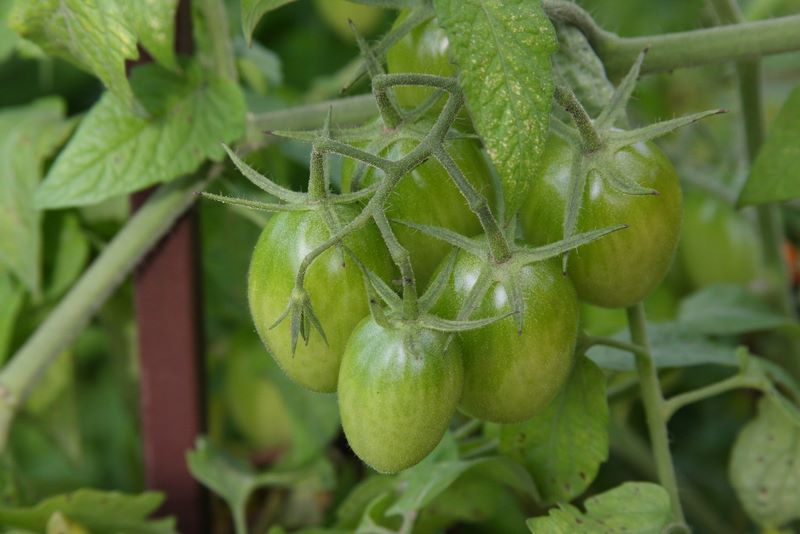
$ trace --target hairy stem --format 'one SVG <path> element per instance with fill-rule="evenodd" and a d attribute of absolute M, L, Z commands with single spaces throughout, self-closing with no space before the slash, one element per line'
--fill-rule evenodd
<path fill-rule="evenodd" d="M 403 290 L 403 311 L 404 318 L 412 320 L 419 317 L 419 310 L 417 293 L 414 273 L 409 252 L 400 243 L 397 239 L 383 211 L 379 211 L 374 214 L 374 219 L 385 242 L 392 258 L 400 271 Z"/>
<path fill-rule="evenodd" d="M 612 76 L 624 74 L 642 50 L 649 47 L 649 52 L 642 68 L 642 74 L 669 71 L 679 68 L 697 66 L 756 57 L 800 49 L 800 15 L 796 15 L 734 25 L 651 36 L 624 38 L 600 28 L 587 12 L 574 3 L 561 0 L 544 0 L 544 8 L 551 18 L 574 25 L 584 33 Z"/>
<path fill-rule="evenodd" d="M 659 481 L 670 495 L 674 520 L 681 523 L 685 521 L 680 499 L 675 471 L 669 445 L 666 421 L 663 416 L 664 410 L 664 400 L 652 356 L 646 330 L 644 306 L 640 303 L 627 309 L 628 322 L 632 341 L 637 345 L 644 348 L 646 352 L 635 354 L 636 369 L 639 376 L 642 401 L 644 406 L 645 416 L 656 466 Z"/>
<path fill-rule="evenodd" d="M 194 201 L 198 193 L 203 190 L 211 178 L 199 180 L 194 175 L 176 180 L 163 186 L 135 213 L 128 223 L 113 239 L 46 319 L 0 372 L 0 451 L 5 447 L 11 421 L 17 408 L 40 376 L 58 355 L 64 351 L 114 290 L 118 287 L 144 255 L 165 235 L 175 221 Z M 211 175 L 217 175 L 222 167 L 215 167 Z"/>
<path fill-rule="evenodd" d="M 602 141 L 589 115 L 580 103 L 572 91 L 562 86 L 556 86 L 554 96 L 557 103 L 570 114 L 581 136 L 584 150 L 588 152 L 592 152 L 600 148 Z"/>

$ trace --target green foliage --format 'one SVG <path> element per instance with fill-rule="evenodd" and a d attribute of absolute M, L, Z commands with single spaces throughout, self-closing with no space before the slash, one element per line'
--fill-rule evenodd
<path fill-rule="evenodd" d="M 448 34 L 452 56 L 459 68 L 459 78 L 465 94 L 467 106 L 477 129 L 484 139 L 488 152 L 500 175 L 508 214 L 512 216 L 521 205 L 544 149 L 553 92 L 550 57 L 556 48 L 555 33 L 539 3 L 522 0 L 506 2 L 487 2 L 479 0 L 436 0 L 434 4 L 439 22 Z"/>
<path fill-rule="evenodd" d="M 40 237 L 41 215 L 34 203 L 34 192 L 39 184 L 45 159 L 62 143 L 70 128 L 63 119 L 64 105 L 59 99 L 51 98 L 38 101 L 24 107 L 0 110 L 0 265 L 4 265 L 37 297 L 41 291 L 41 242 Z"/>
<path fill-rule="evenodd" d="M 655 484 L 627 482 L 614 489 L 587 499 L 584 503 L 585 513 L 571 505 L 562 505 L 557 509 L 550 510 L 548 517 L 528 519 L 528 527 L 533 534 L 610 534 L 618 532 L 635 532 L 639 534 L 662 534 L 671 522 L 671 514 L 669 496 L 663 488 Z"/>
<path fill-rule="evenodd" d="M 800 421 L 789 417 L 773 398 L 767 397 L 759 401 L 759 416 L 742 429 L 733 447 L 730 464 L 730 477 L 739 498 L 749 515 L 763 527 L 780 527 L 792 520 L 800 518 L 800 425 Z"/>
<path fill-rule="evenodd" d="M 787 317 L 776 312 L 765 303 L 740 286 L 732 285 L 713 285 L 690 296 L 681 303 L 678 317 L 679 321 L 695 332 L 707 335 L 728 336 L 773 329 L 789 325 L 790 321 Z"/>
<path fill-rule="evenodd" d="M 608 406 L 606 400 L 605 376 L 596 364 L 587 358 L 581 358 L 576 363 L 568 383 L 544 412 L 521 424 L 500 426 L 500 451 L 523 464 L 531 474 L 545 503 L 567 502 L 584 492 L 594 479 L 600 465 L 608 456 Z"/>
<path fill-rule="evenodd" d="M 133 100 L 133 93 L 126 79 L 125 61 L 138 59 L 137 41 L 141 41 L 157 60 L 172 68 L 176 67 L 174 55 L 171 51 L 173 31 L 172 22 L 178 0 L 158 1 L 140 1 L 114 0 L 99 2 L 87 2 L 79 0 L 48 0 L 40 2 L 17 2 L 10 18 L 12 27 L 24 37 L 39 46 L 44 52 L 61 57 L 96 75 L 125 105 L 130 106 Z"/>
<path fill-rule="evenodd" d="M 206 159 L 221 159 L 223 152 L 220 143 L 238 138 L 243 132 L 244 103 L 239 88 L 231 81 L 202 70 L 195 64 L 187 64 L 183 75 L 173 74 L 152 64 L 137 68 L 132 75 L 131 83 L 149 116 L 141 116 L 113 93 L 105 94 L 84 119 L 67 146 L 59 155 L 36 194 L 37 205 L 44 208 L 85 205 L 102 201 L 117 195 L 133 192 L 154 183 L 166 182 L 195 170 Z"/>
<path fill-rule="evenodd" d="M 800 198 L 800 182 L 797 178 L 797 166 L 800 159 L 800 146 L 797 141 L 800 136 L 800 87 L 796 87 L 788 96 L 770 129 L 768 136 L 760 150 L 751 170 L 750 174 L 739 196 L 739 205 L 750 205 L 784 201 Z"/>
<path fill-rule="evenodd" d="M 268 12 L 289 3 L 295 0 L 241 0 L 241 23 L 243 32 L 248 44 L 252 42 L 252 33 L 261 18 Z"/>
<path fill-rule="evenodd" d="M 15 528 L 40 532 L 45 530 L 54 516 L 60 516 L 96 534 L 115 534 L 119 532 L 135 532 L 143 534 L 170 534 L 175 532 L 174 520 L 170 518 L 154 520 L 147 519 L 163 503 L 163 495 L 152 492 L 136 495 L 83 489 L 72 493 L 49 498 L 34 506 L 19 508 L 10 508 L 0 505 L 0 524 L 7 528 Z"/>

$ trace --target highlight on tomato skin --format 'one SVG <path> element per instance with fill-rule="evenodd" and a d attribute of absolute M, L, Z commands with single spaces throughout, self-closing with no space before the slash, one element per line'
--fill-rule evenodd
<path fill-rule="evenodd" d="M 573 284 L 560 271 L 557 260 L 550 260 L 499 273 L 471 318 L 499 317 L 512 311 L 504 281 L 516 276 L 524 301 L 521 331 L 512 316 L 485 327 L 460 333 L 464 358 L 464 390 L 459 407 L 463 412 L 481 420 L 500 423 L 516 423 L 530 419 L 545 409 L 562 388 L 568 378 L 574 362 L 574 352 L 578 330 L 578 302 Z M 455 318 L 480 274 L 484 261 L 464 251 L 458 251 L 453 270 L 442 295 L 433 310 L 447 318 Z"/>
<path fill-rule="evenodd" d="M 248 277 L 248 297 L 251 315 L 257 331 L 268 351 L 289 377 L 302 386 L 314 391 L 325 392 L 336 392 L 339 367 L 350 332 L 368 313 L 368 299 L 360 267 L 339 246 L 329 249 L 313 262 L 307 273 L 305 287 L 327 339 L 323 339 L 318 332 L 312 331 L 307 343 L 300 341 L 292 352 L 291 318 L 287 317 L 275 324 L 284 313 L 291 300 L 299 267 L 306 254 L 329 238 L 331 232 L 320 213 L 311 211 L 285 212 L 273 215 L 262 232 L 253 252 Z M 345 244 L 373 271 L 388 280 L 392 278 L 395 269 L 377 229 L 371 224 L 345 240 Z M 337 206 L 333 214 L 344 223 L 357 215 L 352 207 Z"/>
<path fill-rule="evenodd" d="M 447 335 L 413 326 L 387 328 L 379 325 L 371 318 L 366 318 L 354 331 L 348 342 L 340 369 L 338 388 L 338 399 L 343 429 L 350 447 L 361 460 L 380 473 L 396 473 L 417 464 L 433 450 L 442 438 L 456 409 L 463 387 L 463 367 L 461 345 L 456 339 L 447 344 Z"/>

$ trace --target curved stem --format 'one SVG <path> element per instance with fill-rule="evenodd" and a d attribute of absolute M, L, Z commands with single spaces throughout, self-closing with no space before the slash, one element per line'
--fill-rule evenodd
<path fill-rule="evenodd" d="M 384 212 L 379 210 L 375 213 L 373 217 L 386 244 L 392 258 L 400 270 L 403 290 L 403 312 L 404 319 L 413 320 L 419 318 L 419 310 L 417 293 L 414 273 L 409 252 L 400 243 L 397 239 L 388 221 Z"/>
<path fill-rule="evenodd" d="M 57 356 L 63 352 L 80 332 L 83 327 L 140 260 L 166 233 L 175 221 L 194 201 L 196 197 L 221 170 L 222 166 L 216 166 L 206 179 L 199 180 L 196 176 L 184 177 L 163 186 L 137 211 L 123 229 L 119 232 L 10 361 L 0 372 L 0 451 L 5 446 L 10 424 L 16 410 L 38 378 Z"/>
<path fill-rule="evenodd" d="M 635 355 L 648 356 L 649 358 L 649 349 L 639 345 L 611 338 L 592 336 L 586 335 L 582 335 L 580 339 L 581 346 L 584 350 L 594 346 L 600 345 L 618 349 L 629 352 Z"/>
<path fill-rule="evenodd" d="M 467 179 L 456 163 L 443 147 L 438 147 L 434 152 L 434 156 L 442 165 L 455 182 L 459 189 L 466 199 L 470 208 L 477 216 L 485 233 L 493 259 L 499 263 L 507 261 L 511 256 L 509 244 L 500 226 L 492 213 L 487 199 L 477 191 Z"/>
<path fill-rule="evenodd" d="M 573 119 L 580 134 L 584 149 L 588 152 L 592 152 L 598 149 L 602 144 L 601 138 L 594 126 L 591 118 L 571 90 L 557 85 L 555 88 L 554 96 L 557 103 L 567 111 Z"/>
<path fill-rule="evenodd" d="M 643 304 L 639 304 L 627 309 L 627 314 L 632 341 L 637 345 L 644 348 L 644 353 L 635 354 L 636 369 L 639 376 L 642 401 L 644 406 L 645 416 L 659 480 L 670 496 L 674 520 L 685 524 L 672 457 L 670 453 L 666 421 L 663 416 L 664 410 L 664 400 L 655 367 L 650 350 L 646 329 L 645 317 Z"/>
<path fill-rule="evenodd" d="M 545 0 L 543 4 L 548 15 L 555 19 L 574 25 L 584 33 L 611 75 L 616 76 L 624 74 L 642 50 L 649 47 L 649 52 L 642 68 L 642 74 L 670 71 L 675 69 L 756 57 L 800 49 L 800 15 L 796 15 L 719 27 L 651 36 L 624 38 L 600 28 L 586 11 L 571 2 L 560 0 Z"/>
<path fill-rule="evenodd" d="M 768 389 L 769 384 L 758 378 L 739 374 L 731 377 L 698 389 L 675 396 L 665 401 L 663 405 L 663 417 L 668 420 L 680 409 L 688 405 L 735 389 L 748 388 L 752 388 L 762 390 Z"/>

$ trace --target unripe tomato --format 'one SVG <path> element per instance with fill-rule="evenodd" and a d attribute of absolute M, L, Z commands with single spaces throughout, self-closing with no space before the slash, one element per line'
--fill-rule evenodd
<path fill-rule="evenodd" d="M 659 195 L 629 195 L 616 190 L 595 172 L 588 173 L 582 207 L 578 217 L 576 233 L 584 232 L 620 224 L 628 224 L 626 228 L 581 247 L 570 254 L 568 271 L 580 298 L 595 305 L 606 307 L 628 307 L 644 299 L 662 280 L 669 269 L 680 235 L 682 198 L 679 180 L 672 164 L 653 143 L 636 143 L 619 151 L 614 159 L 620 173 L 644 187 L 655 189 Z M 567 202 L 569 177 L 575 148 L 558 136 L 552 135 L 548 139 L 539 173 L 532 182 L 529 197 L 520 214 L 524 234 L 532 244 L 545 244 L 563 239 L 564 210 Z"/>
<path fill-rule="evenodd" d="M 754 280 L 762 270 L 762 253 L 760 240 L 756 229 L 741 213 L 737 213 L 732 207 L 716 199 L 694 192 L 686 197 L 684 229 L 681 236 L 680 255 L 686 273 L 693 286 L 700 288 L 717 283 L 746 284 Z"/>
<path fill-rule="evenodd" d="M 335 33 L 343 40 L 349 42 L 355 42 L 355 36 L 347 21 L 351 20 L 360 34 L 367 36 L 374 33 L 383 19 L 384 11 L 378 7 L 361 4 L 346 0 L 315 0 L 314 5 L 317 11 Z"/>
<path fill-rule="evenodd" d="M 468 206 L 464 197 L 443 167 L 437 161 L 430 159 L 402 178 L 391 196 L 386 213 L 388 217 L 423 224 L 443 227 L 465 235 L 473 235 L 481 231 L 480 221 Z M 401 244 L 409 251 L 418 285 L 423 288 L 440 262 L 451 248 L 449 244 L 399 224 L 392 224 L 393 228 Z M 491 172 L 477 144 L 471 139 L 458 139 L 448 144 L 448 151 L 471 184 L 491 201 L 493 196 Z M 390 159 L 399 159 L 415 148 L 417 141 L 410 139 L 397 139 L 381 155 Z M 342 170 L 342 190 L 348 193 L 351 189 L 353 175 L 356 165 L 353 160 L 345 159 Z M 375 171 L 370 168 L 362 179 L 361 186 L 367 186 L 379 179 Z"/>
<path fill-rule="evenodd" d="M 342 425 L 350 447 L 366 463 L 379 472 L 394 473 L 414 465 L 430 453 L 440 441 L 456 408 L 462 390 L 463 368 L 460 345 L 454 340 L 444 352 L 446 335 L 410 325 L 391 329 L 380 326 L 371 317 L 364 320 L 354 331 L 348 343 L 340 369 L 338 395 Z"/>
<path fill-rule="evenodd" d="M 344 251 L 337 247 L 330 248 L 313 262 L 307 273 L 305 285 L 315 312 L 327 334 L 327 345 L 318 332 L 312 331 L 307 345 L 300 340 L 293 355 L 291 349 L 291 318 L 287 317 L 275 327 L 271 327 L 287 308 L 301 261 L 313 249 L 328 239 L 331 233 L 318 210 L 280 213 L 272 216 L 257 242 L 251 261 L 248 279 L 248 294 L 251 314 L 258 332 L 267 349 L 288 376 L 301 385 L 315 391 L 332 392 L 336 390 L 339 364 L 350 332 L 368 312 L 368 303 L 361 272 L 358 266 Z M 368 226 L 344 239 L 344 243 L 375 273 L 388 279 L 392 276 L 393 266 L 377 229 L 373 226 Z M 356 211 L 350 207 L 339 206 L 332 212 L 343 224 L 355 217 Z"/>
<path fill-rule="evenodd" d="M 532 417 L 548 405 L 565 383 L 571 370 L 578 328 L 578 302 L 572 282 L 560 272 L 556 261 L 547 261 L 516 268 L 510 265 L 496 267 L 496 278 L 472 318 L 484 318 L 502 315 L 511 311 L 508 294 L 501 282 L 513 275 L 518 277 L 525 304 L 523 313 L 522 330 L 519 334 L 514 319 L 509 317 L 485 327 L 461 333 L 464 361 L 464 390 L 459 408 L 467 414 L 488 421 L 503 423 L 521 422 Z M 445 290 L 433 309 L 444 317 L 455 318 L 463 303 L 479 276 L 484 260 L 464 251 L 458 251 L 454 268 Z"/>
<path fill-rule="evenodd" d="M 449 60 L 448 52 L 449 42 L 446 34 L 434 18 L 418 26 L 394 45 L 387 52 L 387 69 L 389 73 L 422 73 L 450 77 L 455 74 L 455 67 Z M 395 94 L 399 103 L 405 107 L 414 107 L 420 105 L 432 95 L 434 90 L 429 88 L 413 86 L 395 88 Z M 408 12 L 403 12 L 394 23 L 393 30 L 408 17 Z M 445 98 L 441 98 L 438 107 L 433 109 L 441 109 Z"/>
<path fill-rule="evenodd" d="M 274 367 L 275 363 L 264 356 L 260 343 L 254 334 L 236 339 L 226 355 L 225 362 L 226 366 L 224 396 L 228 412 L 237 430 L 256 451 L 276 447 L 287 447 L 291 445 L 292 435 L 291 423 L 285 402 L 277 386 L 270 377 L 269 367 Z"/>

